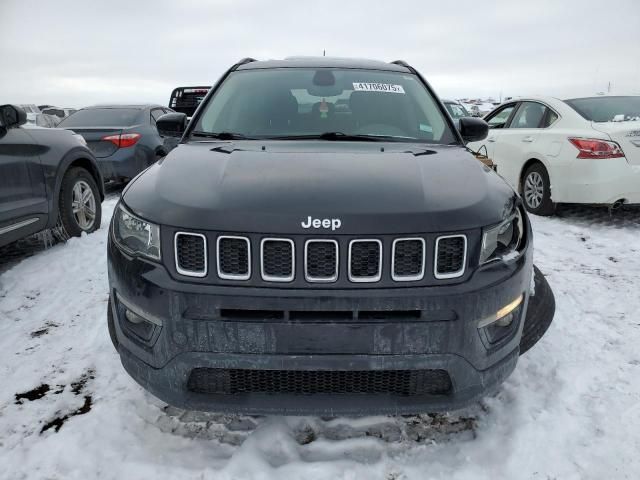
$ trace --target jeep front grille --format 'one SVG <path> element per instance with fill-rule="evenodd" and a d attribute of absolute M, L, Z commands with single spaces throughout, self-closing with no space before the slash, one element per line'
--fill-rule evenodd
<path fill-rule="evenodd" d="M 238 280 L 248 280 L 251 276 L 251 251 L 249 238 L 237 236 L 219 236 L 217 242 L 217 268 L 219 277 L 223 279 Z"/>
<path fill-rule="evenodd" d="M 435 254 L 434 274 L 437 279 L 447 279 L 461 277 L 464 273 L 465 269 L 467 245 L 467 240 L 465 235 L 439 236 L 436 241 Z"/>
<path fill-rule="evenodd" d="M 196 277 L 204 277 L 207 273 L 207 260 L 206 237 L 201 234 L 181 232 L 177 232 L 174 238 L 176 270 L 182 275 Z"/>
<path fill-rule="evenodd" d="M 295 255 L 294 242 L 288 239 L 264 238 L 261 242 L 261 273 L 262 279 L 266 281 L 285 282 L 289 282 L 293 280 L 295 276 Z"/>
<path fill-rule="evenodd" d="M 420 280 L 424 277 L 425 267 L 425 240 L 421 238 L 408 238 L 404 239 L 395 239 L 392 246 L 392 278 L 396 281 L 415 281 Z"/>
<path fill-rule="evenodd" d="M 305 244 L 305 277 L 308 282 L 333 282 L 337 280 L 338 276 L 339 257 L 338 244 L 337 240 L 307 240 Z"/>
<path fill-rule="evenodd" d="M 381 280 L 382 260 L 382 245 L 381 240 L 371 239 L 352 240 L 349 245 L 349 259 L 348 272 L 349 280 L 353 282 L 375 282 Z"/>
<path fill-rule="evenodd" d="M 450 393 L 452 386 L 451 379 L 447 371 L 439 369 L 409 370 L 271 370 L 246 369 L 197 368 L 192 370 L 187 382 L 187 388 L 195 393 L 232 395 L 239 394 L 288 394 L 301 395 L 324 394 L 393 394 L 403 396 L 426 395 L 445 395 Z"/>
<path fill-rule="evenodd" d="M 174 258 L 175 270 L 180 275 L 217 280 L 246 281 L 248 285 L 258 286 L 265 283 L 278 282 L 289 282 L 296 288 L 312 284 L 328 284 L 317 288 L 352 287 L 354 283 L 377 283 L 381 286 L 392 286 L 392 282 L 417 282 L 421 285 L 437 285 L 443 280 L 461 279 L 465 276 L 468 260 L 468 241 L 466 235 L 460 234 L 438 236 L 430 234 L 412 237 L 353 238 L 338 236 L 334 238 L 310 238 L 300 235 L 289 238 L 275 238 L 256 234 L 238 235 L 227 235 L 203 234 L 179 231 L 174 234 Z M 216 266 L 211 273 L 208 267 L 209 259 Z M 208 245 L 215 245 L 215 249 L 209 249 Z M 257 256 L 253 261 L 254 251 Z"/>

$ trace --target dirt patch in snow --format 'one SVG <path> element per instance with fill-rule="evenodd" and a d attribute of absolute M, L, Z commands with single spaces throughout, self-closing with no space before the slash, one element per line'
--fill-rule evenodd
<path fill-rule="evenodd" d="M 50 388 L 48 384 L 43 384 L 33 389 L 22 393 L 15 394 L 15 403 L 21 405 L 25 399 L 31 401 L 37 400 L 45 396 L 49 392 Z"/>
<path fill-rule="evenodd" d="M 88 395 L 84 397 L 84 403 L 81 407 L 74 411 L 65 415 L 57 417 L 50 421 L 45 424 L 42 428 L 40 432 L 41 434 L 52 428 L 57 432 L 59 431 L 66 421 L 72 417 L 85 414 L 91 411 L 92 403 L 92 395 Z"/>

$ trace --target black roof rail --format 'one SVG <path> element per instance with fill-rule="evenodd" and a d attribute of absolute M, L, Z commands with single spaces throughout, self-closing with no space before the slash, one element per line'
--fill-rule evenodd
<path fill-rule="evenodd" d="M 401 66 L 402 66 L 410 70 L 410 71 L 414 71 L 414 68 L 405 61 L 403 60 L 396 60 L 389 63 Z"/>
<path fill-rule="evenodd" d="M 253 62 L 257 61 L 256 59 L 249 57 L 247 57 L 242 59 L 235 64 L 233 66 L 230 70 L 232 71 L 237 69 L 239 66 Z"/>

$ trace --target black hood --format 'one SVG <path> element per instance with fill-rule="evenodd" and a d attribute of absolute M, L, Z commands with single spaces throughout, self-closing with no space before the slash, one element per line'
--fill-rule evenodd
<path fill-rule="evenodd" d="M 234 142 L 206 142 L 181 145 L 133 181 L 123 194 L 124 203 L 138 215 L 155 223 L 190 229 L 263 233 L 310 233 L 300 225 L 308 219 L 340 219 L 340 230 L 316 229 L 313 233 L 363 234 L 448 232 L 486 226 L 500 222 L 506 210 L 513 205 L 515 193 L 502 179 L 459 146 L 432 146 L 374 142 L 284 141 L 271 142 L 238 141 Z"/>

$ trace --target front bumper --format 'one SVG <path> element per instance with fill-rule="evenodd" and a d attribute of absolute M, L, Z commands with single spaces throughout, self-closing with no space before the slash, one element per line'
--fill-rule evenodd
<path fill-rule="evenodd" d="M 515 368 L 532 274 L 532 249 L 510 265 L 485 266 L 464 283 L 440 287 L 358 288 L 347 290 L 295 289 L 212 286 L 175 281 L 162 266 L 126 256 L 110 241 L 108 246 L 111 305 L 118 348 L 124 368 L 143 387 L 165 402 L 186 409 L 257 414 L 330 415 L 397 414 L 429 412 L 457 409 L 475 401 L 498 387 Z M 450 388 L 445 392 L 418 395 L 343 393 L 322 392 L 309 395 L 287 392 L 272 393 L 260 392 L 228 394 L 192 392 L 189 381 L 193 370 L 202 368 L 243 370 L 316 371 L 348 371 L 352 372 L 442 370 L 450 377 Z M 477 325 L 478 321 L 492 314 L 523 293 L 523 305 L 514 312 L 514 320 L 497 341 Z M 276 311 L 290 312 L 320 312 L 328 318 L 308 316 L 269 319 L 259 315 L 243 317 L 241 312 Z M 127 304 L 153 323 L 144 335 L 135 330 L 124 315 Z M 370 313 L 369 320 L 336 318 L 329 313 L 356 311 Z M 405 312 L 420 312 L 419 316 L 404 317 Z"/>

